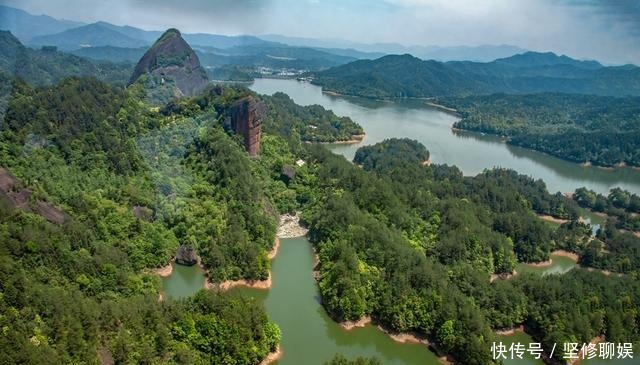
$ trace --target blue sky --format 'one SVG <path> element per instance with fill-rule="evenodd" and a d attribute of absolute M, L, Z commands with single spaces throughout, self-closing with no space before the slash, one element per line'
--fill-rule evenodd
<path fill-rule="evenodd" d="M 162 29 L 176 27 L 186 32 L 205 32 L 225 34 L 279 34 L 304 37 L 335 38 L 368 43 L 393 42 L 409 45 L 439 45 L 443 46 L 497 44 L 512 44 L 528 49 L 561 53 L 575 57 L 596 59 L 609 63 L 640 63 L 640 0 L 617 0 L 605 1 L 583 0 L 344 0 L 96 0 L 0 0 L 4 4 L 21 8 L 33 13 L 44 13 L 55 17 L 88 22 L 104 20 L 117 24 L 126 24 L 149 29 Z"/>

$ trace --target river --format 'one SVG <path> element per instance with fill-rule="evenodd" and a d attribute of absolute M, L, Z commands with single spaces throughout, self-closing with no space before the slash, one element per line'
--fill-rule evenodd
<path fill-rule="evenodd" d="M 296 103 L 303 105 L 318 104 L 333 111 L 340 116 L 348 116 L 361 125 L 367 134 L 362 143 L 354 145 L 336 145 L 331 147 L 334 152 L 342 154 L 350 161 L 360 145 L 373 144 L 390 137 L 406 137 L 418 140 L 425 145 L 430 152 L 434 163 L 454 165 L 460 168 L 465 175 L 474 175 L 486 169 L 498 166 L 513 169 L 520 173 L 544 180 L 551 192 L 573 192 L 576 188 L 584 186 L 600 193 L 607 193 L 612 187 L 620 187 L 640 195 L 640 172 L 631 168 L 608 170 L 596 167 L 585 167 L 534 151 L 508 145 L 497 137 L 462 131 L 454 132 L 451 127 L 458 117 L 427 106 L 423 100 L 404 100 L 396 102 L 379 101 L 350 97 L 334 96 L 323 93 L 320 87 L 307 83 L 292 80 L 256 79 L 250 88 L 259 94 L 272 94 L 279 91 L 287 93 Z"/>
<path fill-rule="evenodd" d="M 438 358 L 423 344 L 401 344 L 394 341 L 376 327 L 371 325 L 347 331 L 331 319 L 321 305 L 318 291 L 312 272 L 314 258 L 311 243 L 305 238 L 282 239 L 277 256 L 272 262 L 272 286 L 270 290 L 253 289 L 245 287 L 237 287 L 229 290 L 233 293 L 254 297 L 264 303 L 268 316 L 278 324 L 282 331 L 282 343 L 283 357 L 276 363 L 280 365 L 297 365 L 302 364 L 319 365 L 331 359 L 335 354 L 339 353 L 351 358 L 362 356 L 379 358 L 383 364 L 398 365 L 432 365 L 441 364 Z M 177 298 L 193 295 L 204 286 L 204 274 L 197 265 L 189 267 L 174 264 L 174 272 L 168 277 L 163 279 L 163 291 L 168 298 Z"/>
<path fill-rule="evenodd" d="M 320 88 L 311 84 L 288 80 L 257 79 L 251 88 L 258 93 L 271 94 L 277 91 L 285 92 L 301 105 L 319 104 L 341 115 L 350 117 L 362 125 L 368 136 L 358 145 L 335 145 L 330 147 L 350 160 L 360 145 L 374 143 L 390 137 L 408 137 L 419 140 L 430 150 L 433 162 L 457 165 L 467 175 L 477 174 L 486 168 L 497 166 L 507 167 L 544 180 L 551 191 L 569 192 L 582 185 L 604 194 L 615 185 L 636 193 L 640 193 L 640 172 L 625 168 L 612 171 L 589 167 L 584 167 L 529 150 L 509 146 L 497 138 L 471 133 L 451 131 L 451 125 L 458 119 L 454 116 L 425 106 L 423 101 L 410 100 L 394 103 L 344 97 L 334 97 L 322 93 Z M 269 290 L 242 288 L 231 289 L 235 294 L 253 296 L 264 303 L 267 313 L 281 328 L 283 357 L 278 361 L 278 365 L 297 364 L 321 364 L 339 353 L 351 358 L 358 356 L 375 356 L 385 364 L 433 365 L 440 364 L 439 360 L 425 345 L 396 343 L 376 327 L 368 326 L 347 331 L 330 319 L 321 305 L 316 284 L 312 276 L 313 254 L 311 245 L 306 238 L 282 239 L 278 255 L 272 262 L 273 287 Z M 163 290 L 167 298 L 177 298 L 192 295 L 204 286 L 204 274 L 197 266 L 189 267 L 175 265 L 172 276 L 163 279 Z M 553 266 L 537 268 L 519 265 L 518 271 L 534 271 L 544 274 L 567 271 L 576 265 L 571 259 L 553 256 Z M 498 337 L 505 342 L 520 342 L 525 345 L 533 340 L 526 334 Z M 504 364 L 542 364 L 534 359 L 509 361 Z M 582 214 L 594 224 L 602 224 L 602 219 L 596 215 Z M 589 365 L 609 364 L 609 362 L 589 361 Z"/>

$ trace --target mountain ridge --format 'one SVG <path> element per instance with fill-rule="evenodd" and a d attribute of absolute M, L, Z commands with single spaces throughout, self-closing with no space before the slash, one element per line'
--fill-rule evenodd
<path fill-rule="evenodd" d="M 594 61 L 580 61 L 550 53 L 529 52 L 524 54 L 485 63 L 466 61 L 452 61 L 443 63 L 436 61 L 425 61 L 411 55 L 388 55 L 375 60 L 361 60 L 315 73 L 313 82 L 327 90 L 350 95 L 375 98 L 463 96 L 473 94 L 509 93 L 516 94 L 551 92 L 604 95 L 615 96 L 640 95 L 640 67 L 631 66 L 619 67 L 605 67 Z"/>

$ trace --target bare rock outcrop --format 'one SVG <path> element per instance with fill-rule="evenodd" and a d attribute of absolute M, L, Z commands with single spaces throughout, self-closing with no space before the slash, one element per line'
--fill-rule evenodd
<path fill-rule="evenodd" d="M 160 89 L 172 89 L 173 96 L 192 96 L 203 90 L 209 82 L 206 72 L 200 63 L 198 56 L 183 38 L 177 29 L 168 29 L 144 55 L 137 64 L 129 83 L 135 83 L 142 75 L 148 75 L 151 79 L 146 85 Z"/>
<path fill-rule="evenodd" d="M 0 199 L 4 200 L 11 207 L 40 215 L 52 223 L 60 224 L 64 223 L 67 218 L 64 212 L 49 202 L 38 200 L 30 203 L 30 198 L 33 192 L 29 189 L 23 187 L 19 180 L 9 173 L 6 169 L 0 168 Z"/>
<path fill-rule="evenodd" d="M 181 245 L 178 249 L 175 260 L 177 264 L 188 266 L 192 266 L 198 263 L 198 258 L 197 254 L 195 250 L 192 246 L 188 245 Z"/>
<path fill-rule="evenodd" d="M 260 148 L 261 130 L 263 121 L 266 115 L 266 106 L 263 101 L 257 101 L 250 95 L 235 102 L 231 109 L 231 128 L 238 134 L 242 135 L 244 139 L 245 148 L 251 157 L 255 157 L 259 154 Z"/>

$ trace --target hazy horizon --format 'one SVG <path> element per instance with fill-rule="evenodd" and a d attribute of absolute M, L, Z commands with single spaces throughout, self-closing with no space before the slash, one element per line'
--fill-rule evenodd
<path fill-rule="evenodd" d="M 50 1 L 42 0 L 0 0 L 1 4 L 21 9 L 35 15 L 48 15 L 55 18 L 89 23 L 105 21 L 118 25 L 128 25 L 147 30 L 162 30 L 173 27 L 187 33 L 207 33 L 231 35 L 278 35 L 369 44 L 382 43 L 395 43 L 407 46 L 432 46 L 451 47 L 456 46 L 511 45 L 534 51 L 549 51 L 580 59 L 592 59 L 611 64 L 640 63 L 640 3 L 632 1 L 601 2 L 590 0 L 530 0 L 518 1 L 498 0 L 480 4 L 471 0 L 448 1 L 444 0 L 351 0 L 347 1 L 329 0 L 221 0 L 210 2 L 203 0 L 185 0 L 178 2 L 167 0 L 133 0 L 93 1 L 69 0 Z"/>

